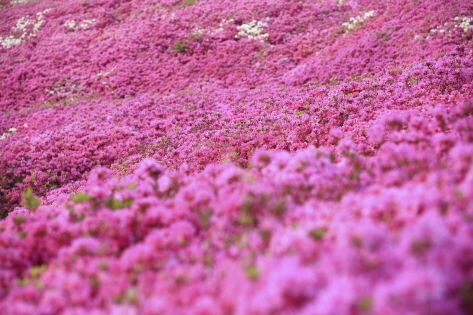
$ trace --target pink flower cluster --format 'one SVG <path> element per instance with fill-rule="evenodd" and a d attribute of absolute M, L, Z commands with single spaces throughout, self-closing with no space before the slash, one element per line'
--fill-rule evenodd
<path fill-rule="evenodd" d="M 268 83 L 289 85 L 303 83 L 327 83 L 332 78 L 343 79 L 352 75 L 372 74 L 454 51 L 459 44 L 470 42 L 473 30 L 460 27 L 460 21 L 454 22 L 456 17 L 471 17 L 471 4 L 464 0 L 380 1 L 331 0 L 298 2 L 281 0 L 261 1 L 160 1 L 132 1 L 104 0 L 80 2 L 71 1 L 60 5 L 55 1 L 45 0 L 5 6 L 2 10 L 0 33 L 1 38 L 17 37 L 22 34 L 14 27 L 18 20 L 49 9 L 44 15 L 44 22 L 32 38 L 27 38 L 24 43 L 7 48 L 0 45 L 0 79 L 2 91 L 0 105 L 4 109 L 17 109 L 26 106 L 63 102 L 67 104 L 83 98 L 122 98 L 153 92 L 165 92 L 214 84 L 217 88 L 234 87 L 253 88 Z M 238 27 L 249 25 L 253 20 L 268 24 L 262 31 L 269 36 L 264 41 L 238 36 Z M 372 10 L 374 16 L 348 33 L 343 25 L 353 17 L 361 15 Z M 450 25 L 442 33 L 429 31 L 445 24 Z"/>
<path fill-rule="evenodd" d="M 473 40 L 473 7 L 466 1 L 381 1 L 377 0 L 269 1 L 217 1 L 195 0 L 128 1 L 110 0 L 67 2 L 47 1 L 0 1 L 0 218 L 0 269 L 0 308 L 4 314 L 252 314 L 473 314 Z"/>
<path fill-rule="evenodd" d="M 384 125 L 371 126 L 375 118 L 391 111 L 399 111 L 400 116 L 406 115 L 408 109 L 429 107 L 442 102 L 450 107 L 472 95 L 473 62 L 467 53 L 462 55 L 454 54 L 379 75 L 350 78 L 342 82 L 318 87 L 286 88 L 282 90 L 271 85 L 253 89 L 196 90 L 168 95 L 143 95 L 119 101 L 102 99 L 83 101 L 67 106 L 57 105 L 51 108 L 31 108 L 26 112 L 8 112 L 3 118 L 5 129 L 16 125 L 18 130 L 1 141 L 4 149 L 0 159 L 0 198 L 4 202 L 4 212 L 18 202 L 23 191 L 30 186 L 39 194 L 83 178 L 96 165 L 110 166 L 119 173 L 130 172 L 136 163 L 145 157 L 153 157 L 168 168 L 175 169 L 185 162 L 191 171 L 202 169 L 206 164 L 233 161 L 244 167 L 256 148 L 279 149 L 294 151 L 308 146 L 335 145 L 342 138 L 352 139 L 363 146 L 364 154 L 374 151 L 383 141 Z M 402 129 L 403 120 L 392 126 Z"/>
<path fill-rule="evenodd" d="M 397 130 L 385 131 L 384 137 L 398 140 L 384 143 L 376 154 L 368 157 L 357 153 L 359 148 L 353 141 L 340 141 L 333 152 L 326 148 L 309 147 L 292 154 L 282 151 L 256 150 L 248 170 L 229 164 L 210 164 L 202 172 L 190 173 L 185 167 L 170 173 L 152 159 L 143 160 L 133 173 L 117 180 L 106 167 L 93 169 L 86 184 L 75 195 L 58 194 L 63 206 L 44 205 L 31 212 L 19 207 L 0 223 L 2 249 L 0 294 L 3 298 L 2 307 L 9 314 L 92 313 L 171 314 L 266 314 L 282 312 L 304 314 L 361 314 L 368 312 L 379 314 L 419 313 L 435 309 L 434 314 L 461 314 L 471 309 L 473 270 L 472 224 L 473 170 L 471 161 L 473 146 L 440 132 L 433 137 L 430 131 L 438 125 L 438 108 L 426 113 L 413 111 L 404 123 L 407 136 L 400 137 Z M 472 102 L 461 105 L 444 119 L 454 121 L 451 129 L 457 129 L 473 109 Z M 391 113 L 381 121 L 399 122 L 400 116 Z"/>

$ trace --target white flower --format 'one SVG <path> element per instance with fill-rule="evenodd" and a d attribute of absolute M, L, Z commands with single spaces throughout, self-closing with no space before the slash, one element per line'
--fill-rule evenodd
<path fill-rule="evenodd" d="M 362 16 L 350 17 L 349 22 L 342 23 L 342 26 L 346 28 L 346 32 L 348 32 L 363 24 L 367 19 L 373 17 L 375 12 L 374 10 L 370 10 L 372 11 L 365 12 Z"/>
<path fill-rule="evenodd" d="M 76 30 L 77 26 L 76 28 L 76 22 L 73 20 L 67 20 L 63 25 L 67 28 L 71 30 Z"/>
<path fill-rule="evenodd" d="M 228 25 L 234 22 L 234 19 L 232 18 L 227 20 L 225 19 L 223 19 L 220 24 L 219 22 L 219 27 L 215 30 L 208 32 L 212 35 L 214 35 L 218 33 L 223 31 L 224 30 L 224 26 Z"/>
<path fill-rule="evenodd" d="M 49 9 L 44 10 L 44 11 L 36 13 L 36 19 L 28 19 L 24 17 L 20 18 L 17 22 L 15 26 L 12 27 L 11 32 L 17 36 L 11 34 L 5 38 L 0 37 L 0 45 L 5 48 L 8 49 L 14 46 L 21 44 L 26 38 L 30 38 L 35 37 L 41 27 L 44 23 L 43 14 L 48 12 Z M 24 1 L 20 3 L 25 3 Z"/>
<path fill-rule="evenodd" d="M 29 2 L 32 0 L 14 0 L 10 1 L 10 4 L 14 5 L 17 4 L 24 4 Z"/>
<path fill-rule="evenodd" d="M 473 25 L 471 25 L 473 18 L 465 17 L 458 17 L 458 16 L 454 18 L 454 22 L 446 22 L 443 26 L 439 25 L 434 28 L 430 29 L 430 33 L 435 33 L 446 34 L 451 37 L 452 30 L 450 29 L 455 28 L 461 28 L 465 34 L 469 29 L 473 29 Z"/>
<path fill-rule="evenodd" d="M 112 68 L 108 71 L 103 72 L 99 72 L 97 75 L 98 78 L 100 78 L 108 76 L 112 74 L 115 74 L 116 70 L 116 68 L 114 67 Z"/>
<path fill-rule="evenodd" d="M 81 28 L 84 29 L 88 28 L 89 26 L 94 24 L 96 23 L 96 19 L 86 19 L 85 21 L 84 19 L 80 25 Z"/>
<path fill-rule="evenodd" d="M 193 36 L 200 37 L 204 35 L 205 33 L 205 29 L 201 28 L 197 28 L 193 30 L 192 33 Z"/>
<path fill-rule="evenodd" d="M 472 18 L 464 17 L 462 18 L 461 19 L 461 23 L 458 25 L 455 26 L 462 28 L 464 32 L 466 32 L 470 29 L 473 29 L 473 25 L 471 25 L 472 20 L 473 20 Z M 459 17 L 456 17 L 455 20 L 458 21 Z"/>
<path fill-rule="evenodd" d="M 12 127 L 13 128 L 9 128 L 7 132 L 2 134 L 0 137 L 0 140 L 3 140 L 15 133 L 16 133 L 17 129 Z"/>
<path fill-rule="evenodd" d="M 234 37 L 236 38 L 245 37 L 250 39 L 254 39 L 262 41 L 267 40 L 268 36 L 268 34 L 264 33 L 262 33 L 264 28 L 265 28 L 269 25 L 265 22 L 259 21 L 254 20 L 246 24 L 242 24 L 241 26 L 237 26 L 238 34 Z M 267 20 L 269 19 L 268 17 Z"/>
<path fill-rule="evenodd" d="M 98 21 L 95 19 L 84 19 L 79 25 L 73 20 L 67 20 L 63 25 L 70 30 L 75 31 L 79 28 L 84 30 L 88 28 L 92 25 L 96 23 Z"/>

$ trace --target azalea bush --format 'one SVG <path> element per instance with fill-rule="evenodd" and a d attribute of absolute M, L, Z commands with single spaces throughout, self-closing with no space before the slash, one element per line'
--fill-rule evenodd
<path fill-rule="evenodd" d="M 459 314 L 473 313 L 473 6 L 466 1 L 405 1 L 351 0 L 293 1 L 122 0 L 75 1 L 0 1 L 0 275 L 0 307 L 4 314 Z"/>

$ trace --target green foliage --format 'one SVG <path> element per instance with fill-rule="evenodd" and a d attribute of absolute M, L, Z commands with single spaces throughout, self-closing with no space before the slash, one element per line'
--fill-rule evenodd
<path fill-rule="evenodd" d="M 25 208 L 31 211 L 35 211 L 41 204 L 40 200 L 35 197 L 33 193 L 33 191 L 31 187 L 30 187 L 28 188 L 27 188 L 26 192 L 21 195 L 22 199 L 22 203 Z"/>
<path fill-rule="evenodd" d="M 26 217 L 22 216 L 16 216 L 13 220 L 14 224 L 17 225 L 21 225 L 26 219 Z"/>
<path fill-rule="evenodd" d="M 127 303 L 132 304 L 133 304 L 137 303 L 138 299 L 138 294 L 136 288 L 128 288 L 124 295 L 124 299 Z"/>
<path fill-rule="evenodd" d="M 133 200 L 132 199 L 128 199 L 124 201 L 120 201 L 111 196 L 105 201 L 105 205 L 106 207 L 111 209 L 114 210 L 122 209 L 123 208 L 128 207 L 132 204 Z"/>
<path fill-rule="evenodd" d="M 39 265 L 41 266 L 36 266 L 32 267 L 29 271 L 29 277 L 23 278 L 17 278 L 17 283 L 20 287 L 21 286 L 33 285 L 36 289 L 41 290 L 45 287 L 44 286 L 39 280 L 39 276 L 47 270 L 47 266 L 45 265 Z"/>
<path fill-rule="evenodd" d="M 195 4 L 195 0 L 184 0 L 182 4 L 184 6 L 191 6 Z"/>
<path fill-rule="evenodd" d="M 103 204 L 106 207 L 112 210 L 116 210 L 128 207 L 132 204 L 133 200 L 131 198 L 123 201 L 117 200 L 113 195 L 107 198 L 104 203 L 98 201 L 91 196 L 80 192 L 70 196 L 70 200 L 76 203 L 92 202 L 93 209 Z M 136 184 L 131 184 L 126 188 L 133 189 L 136 187 Z M 84 218 L 82 218 L 76 218 L 80 220 Z"/>
<path fill-rule="evenodd" d="M 325 227 L 318 227 L 320 228 L 311 229 L 313 230 L 309 231 L 309 236 L 313 239 L 317 241 L 321 241 L 325 237 L 327 230 Z"/>
<path fill-rule="evenodd" d="M 17 281 L 17 285 L 21 287 L 23 287 L 29 284 L 29 283 L 28 279 L 21 278 L 17 278 L 16 281 Z"/>
<path fill-rule="evenodd" d="M 339 82 L 338 78 L 336 77 L 332 77 L 329 79 L 330 83 L 334 84 L 338 84 Z"/>
<path fill-rule="evenodd" d="M 254 217 L 253 210 L 254 204 L 252 199 L 251 196 L 245 196 L 240 210 L 239 223 L 244 226 L 253 226 L 255 218 Z"/>
<path fill-rule="evenodd" d="M 473 309 L 473 284 L 469 282 L 465 279 L 464 281 L 459 289 L 460 296 L 463 306 L 464 304 L 465 309 Z"/>
<path fill-rule="evenodd" d="M 398 67 L 396 68 L 392 68 L 388 70 L 388 72 L 390 75 L 401 74 L 402 74 L 403 70 L 402 68 Z"/>
<path fill-rule="evenodd" d="M 273 204 L 270 208 L 273 213 L 277 216 L 279 217 L 283 215 L 286 211 L 287 209 L 287 205 L 285 201 L 283 200 L 279 200 L 279 201 Z"/>
<path fill-rule="evenodd" d="M 213 211 L 210 209 L 206 209 L 199 214 L 199 221 L 201 226 L 205 229 L 206 229 L 209 227 L 210 223 L 210 218 L 212 217 Z"/>
<path fill-rule="evenodd" d="M 440 53 L 433 58 L 436 60 L 444 56 L 445 56 L 445 52 L 442 52 Z"/>
<path fill-rule="evenodd" d="M 73 201 L 77 203 L 82 203 L 86 201 L 92 201 L 93 199 L 90 195 L 84 194 L 80 192 L 79 192 L 74 195 L 71 195 L 70 198 Z"/>
<path fill-rule="evenodd" d="M 387 41 L 391 39 L 391 36 L 389 32 L 379 32 L 377 33 L 376 34 L 378 39 L 382 40 L 386 40 Z"/>
<path fill-rule="evenodd" d="M 358 302 L 358 308 L 363 311 L 369 311 L 371 309 L 372 305 L 372 299 L 369 297 L 362 297 Z"/>
<path fill-rule="evenodd" d="M 245 272 L 248 278 L 253 281 L 258 279 L 258 278 L 260 274 L 259 270 L 253 265 L 249 265 L 245 270 Z"/>
<path fill-rule="evenodd" d="M 245 212 L 241 214 L 239 218 L 239 223 L 244 226 L 252 226 L 254 223 L 254 219 L 252 215 L 249 213 Z"/>
<path fill-rule="evenodd" d="M 31 268 L 29 271 L 30 276 L 34 278 L 36 278 L 44 272 L 46 271 L 47 267 L 46 265 L 39 265 L 41 266 L 36 266 Z"/>
<path fill-rule="evenodd" d="M 98 288 L 100 284 L 100 282 L 97 276 L 93 275 L 89 277 L 88 280 L 89 283 L 92 288 Z"/>
<path fill-rule="evenodd" d="M 428 239 L 420 239 L 412 242 L 411 247 L 411 252 L 417 255 L 423 255 L 427 253 L 428 251 L 432 246 L 432 242 Z"/>
<path fill-rule="evenodd" d="M 187 45 L 181 41 L 178 41 L 170 48 L 174 51 L 178 53 L 185 53 L 187 49 Z"/>

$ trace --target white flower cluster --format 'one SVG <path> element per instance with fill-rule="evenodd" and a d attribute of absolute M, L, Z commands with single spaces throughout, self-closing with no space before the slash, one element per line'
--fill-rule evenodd
<path fill-rule="evenodd" d="M 71 92 L 73 93 L 77 92 L 77 85 L 75 84 L 70 84 L 70 83 L 66 81 L 62 81 L 64 82 L 58 83 L 56 85 L 45 89 L 45 92 L 49 93 L 51 95 L 67 93 Z"/>
<path fill-rule="evenodd" d="M 193 30 L 192 34 L 196 36 L 203 36 L 205 33 L 205 29 L 201 28 L 197 28 Z"/>
<path fill-rule="evenodd" d="M 361 16 L 351 17 L 350 18 L 349 22 L 342 23 L 342 26 L 346 28 L 346 32 L 348 32 L 363 24 L 367 19 L 374 16 L 374 10 L 372 10 L 365 13 Z"/>
<path fill-rule="evenodd" d="M 222 19 L 222 20 L 219 24 L 218 28 L 214 29 L 195 28 L 196 29 L 192 30 L 191 35 L 195 38 L 202 38 L 203 35 L 207 33 L 207 34 L 212 35 L 216 35 L 221 32 L 223 31 L 226 26 L 234 23 L 234 18 L 229 18 L 231 19 Z"/>
<path fill-rule="evenodd" d="M 196 38 L 201 38 L 205 33 L 206 32 L 205 29 L 201 28 L 195 28 L 191 33 L 192 36 Z"/>
<path fill-rule="evenodd" d="M 218 28 L 214 30 L 209 32 L 211 35 L 214 35 L 223 31 L 225 26 L 230 24 L 234 23 L 234 19 L 232 18 L 228 19 L 229 20 L 224 19 L 222 20 L 220 24 L 219 22 L 219 26 Z"/>
<path fill-rule="evenodd" d="M 116 72 L 116 68 L 114 67 L 107 71 L 101 72 L 100 71 L 97 75 L 97 77 L 100 77 L 98 78 L 109 76 L 111 74 L 115 74 Z"/>
<path fill-rule="evenodd" d="M 452 31 L 450 30 L 453 28 L 462 28 L 464 33 L 473 28 L 472 21 L 473 23 L 473 18 L 465 17 L 455 17 L 453 22 L 447 22 L 443 24 L 445 25 L 440 25 L 430 30 L 430 33 L 433 34 L 437 33 L 440 34 L 449 34 L 449 37 Z M 426 39 L 430 38 L 431 37 L 427 36 Z"/>
<path fill-rule="evenodd" d="M 469 29 L 473 29 L 473 25 L 472 24 L 473 18 L 463 17 L 455 17 L 455 19 L 454 19 L 456 22 L 461 21 L 460 24 L 454 26 L 462 28 L 466 33 Z"/>
<path fill-rule="evenodd" d="M 175 21 L 176 20 L 175 18 L 175 14 L 174 12 L 169 15 L 165 14 L 161 15 L 162 20 L 163 19 L 167 19 L 171 21 Z"/>
<path fill-rule="evenodd" d="M 35 37 L 38 32 L 40 28 L 44 23 L 43 14 L 48 13 L 49 9 L 44 10 L 44 11 L 36 13 L 36 19 L 28 19 L 24 17 L 20 18 L 17 22 L 15 26 L 10 29 L 10 35 L 5 38 L 0 37 L 0 45 L 7 49 L 20 44 L 28 38 Z"/>
<path fill-rule="evenodd" d="M 442 26 L 441 25 L 438 26 L 430 30 L 430 33 L 439 33 L 441 34 L 446 32 L 447 30 L 447 29 L 443 27 L 443 26 L 447 27 L 450 23 L 446 23 Z"/>
<path fill-rule="evenodd" d="M 96 23 L 98 21 L 95 19 L 86 19 L 79 23 L 78 25 L 75 20 L 68 20 L 63 24 L 66 28 L 70 30 L 75 31 L 78 29 L 86 29 L 90 26 Z"/>
<path fill-rule="evenodd" d="M 5 133 L 4 133 L 0 136 L 0 140 L 3 140 L 9 136 L 10 136 L 15 133 L 16 133 L 17 129 L 15 128 L 11 128 Z"/>
<path fill-rule="evenodd" d="M 17 4 L 24 4 L 29 2 L 32 0 L 14 0 L 10 1 L 10 4 L 14 5 Z"/>
<path fill-rule="evenodd" d="M 235 38 L 239 38 L 244 37 L 251 39 L 256 39 L 262 41 L 267 40 L 268 36 L 268 34 L 267 33 L 263 33 L 263 29 L 267 27 L 269 25 L 265 22 L 252 20 L 251 22 L 237 26 L 238 33 L 235 37 Z M 267 21 L 270 18 L 266 18 Z"/>
<path fill-rule="evenodd" d="M 116 68 L 114 67 L 107 71 L 99 72 L 97 75 L 97 80 L 102 80 L 102 84 L 107 85 L 105 84 L 109 84 L 108 83 L 105 78 L 116 74 Z"/>

